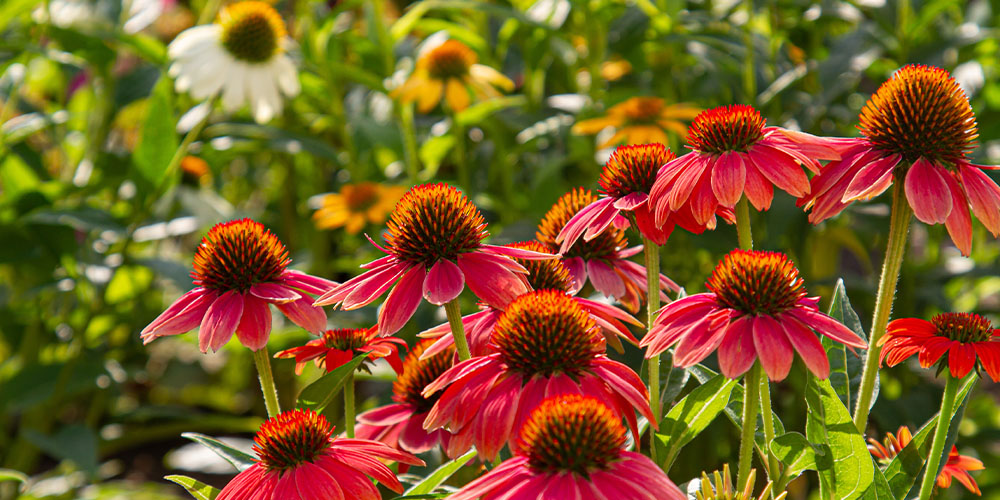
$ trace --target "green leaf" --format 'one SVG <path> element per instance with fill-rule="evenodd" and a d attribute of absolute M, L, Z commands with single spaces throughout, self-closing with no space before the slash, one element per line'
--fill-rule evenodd
<path fill-rule="evenodd" d="M 181 475 L 170 475 L 163 478 L 182 486 L 193 497 L 200 500 L 213 500 L 219 495 L 220 490 L 216 488 L 189 477 Z"/>
<path fill-rule="evenodd" d="M 660 432 L 655 434 L 657 441 L 655 445 L 663 447 L 664 452 L 662 461 L 665 471 L 669 469 L 683 447 L 708 427 L 718 414 L 724 410 L 737 383 L 721 375 L 717 376 L 695 389 L 669 411 L 660 426 Z"/>
<path fill-rule="evenodd" d="M 272 126 L 247 123 L 219 123 L 206 127 L 202 135 L 207 140 L 215 138 L 228 136 L 259 141 L 265 143 L 269 149 L 290 154 L 296 154 L 307 152 L 316 156 L 339 164 L 336 150 L 323 141 L 311 136 L 280 129 Z"/>
<path fill-rule="evenodd" d="M 809 442 L 805 436 L 797 432 L 790 432 L 774 438 L 771 443 L 770 449 L 781 463 L 787 466 L 785 473 L 789 478 L 797 477 L 803 470 L 816 470 L 817 453 L 823 454 L 822 450 L 818 450 Z"/>
<path fill-rule="evenodd" d="M 820 498 L 844 500 L 859 498 L 870 488 L 874 480 L 875 466 L 864 439 L 855 426 L 849 412 L 828 380 L 822 380 L 810 375 L 806 390 L 807 414 L 806 437 L 816 447 L 823 450 L 823 454 L 817 454 L 816 468 L 820 478 Z"/>
<path fill-rule="evenodd" d="M 859 389 L 867 351 L 861 351 L 857 354 L 847 352 L 846 346 L 825 336 L 820 337 L 830 363 L 830 375 L 829 380 L 845 407 L 852 410 L 852 395 L 857 393 Z M 857 334 L 863 339 L 868 340 L 858 316 L 852 307 L 847 295 L 843 279 L 838 279 L 828 313 L 831 317 L 839 321 Z M 879 381 L 877 376 L 871 403 L 873 406 L 878 395 Z"/>
<path fill-rule="evenodd" d="M 352 373 L 367 357 L 367 354 L 360 354 L 352 360 L 320 378 L 302 390 L 296 402 L 296 408 L 308 408 L 320 414 L 340 392 L 348 375 Z"/>
<path fill-rule="evenodd" d="M 425 141 L 421 146 L 418 153 L 421 163 L 425 169 L 425 174 L 429 179 L 435 176 L 441 164 L 453 147 L 455 143 L 455 137 L 450 134 L 432 137 Z"/>
<path fill-rule="evenodd" d="M 403 493 L 408 496 L 423 495 L 430 494 L 433 490 L 439 486 L 473 458 L 477 454 L 477 450 L 472 450 L 459 457 L 443 464 L 421 481 Z"/>
<path fill-rule="evenodd" d="M 742 411 L 744 390 L 742 386 L 737 384 L 733 389 L 729 402 L 725 409 L 725 413 L 727 417 L 737 430 L 742 430 Z M 708 368 L 701 364 L 697 364 L 687 369 L 700 383 L 705 383 L 718 375 L 715 371 Z M 758 414 L 758 419 L 756 428 L 760 430 L 755 433 L 755 444 L 759 451 L 764 449 L 765 441 L 762 416 Z M 785 433 L 784 426 L 778 415 L 772 411 L 772 417 L 775 435 L 781 435 Z"/>
<path fill-rule="evenodd" d="M 508 107 L 524 106 L 527 102 L 526 96 L 522 95 L 504 97 L 496 98 L 480 102 L 464 110 L 456 115 L 456 120 L 460 125 L 467 126 L 475 125 L 481 122 L 490 115 Z"/>
<path fill-rule="evenodd" d="M 257 461 L 250 455 L 227 445 L 219 440 L 203 434 L 190 432 L 184 432 L 181 436 L 192 441 L 196 442 L 205 446 L 230 463 L 239 471 L 245 470 L 254 464 Z"/>
<path fill-rule="evenodd" d="M 887 481 L 881 470 L 876 466 L 874 469 L 874 480 L 872 484 L 860 498 L 866 500 L 895 500 Z"/>
<path fill-rule="evenodd" d="M 92 476 L 97 473 L 98 458 L 97 437 L 91 429 L 83 425 L 75 424 L 61 428 L 53 435 L 45 435 L 33 429 L 28 429 L 23 432 L 26 439 L 52 457 L 73 462 L 79 469 Z"/>
<path fill-rule="evenodd" d="M 28 12 L 37 5 L 43 2 L 41 0 L 6 0 L 0 4 L 0 32 L 3 32 L 11 21 L 17 17 Z"/>
<path fill-rule="evenodd" d="M 169 78 L 161 77 L 149 98 L 148 110 L 142 126 L 142 132 L 133 154 L 133 162 L 139 175 L 152 186 L 159 186 L 167 174 L 167 168 L 178 147 L 178 141 L 174 130 L 176 121 L 173 113 L 172 98 L 173 93 L 172 84 Z"/>
<path fill-rule="evenodd" d="M 141 33 L 133 34 L 129 34 L 122 31 L 116 31 L 113 35 L 119 42 L 135 51 L 135 53 L 152 63 L 156 65 L 164 65 L 167 61 L 167 52 L 166 47 L 162 42 L 155 38 Z"/>
<path fill-rule="evenodd" d="M 0 468 L 0 482 L 9 481 L 15 481 L 21 483 L 25 483 L 29 480 L 28 476 L 24 473 L 16 470 L 10 469 Z"/>

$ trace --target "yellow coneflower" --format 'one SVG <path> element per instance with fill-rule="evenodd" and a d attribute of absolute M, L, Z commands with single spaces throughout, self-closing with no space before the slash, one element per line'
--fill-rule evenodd
<path fill-rule="evenodd" d="M 470 92 L 480 99 L 497 97 L 501 96 L 496 87 L 508 92 L 514 89 L 514 84 L 510 79 L 491 67 L 477 63 L 478 59 L 474 51 L 460 41 L 450 39 L 422 54 L 417 61 L 415 70 L 406 82 L 392 93 L 393 97 L 398 98 L 403 102 L 417 102 L 418 110 L 423 113 L 429 112 L 444 98 L 451 111 L 461 111 L 467 108 L 471 102 Z"/>
<path fill-rule="evenodd" d="M 380 224 L 384 222 L 387 216 L 406 191 L 406 187 L 385 185 L 371 182 L 344 185 L 338 193 L 331 193 L 323 196 L 320 207 L 313 215 L 314 223 L 318 229 L 334 229 L 342 227 L 350 234 L 358 234 L 366 224 Z"/>
<path fill-rule="evenodd" d="M 693 120 L 702 110 L 685 103 L 667 105 L 663 99 L 655 97 L 633 97 L 609 108 L 605 116 L 582 121 L 573 126 L 573 133 L 583 135 L 593 135 L 609 127 L 617 128 L 617 132 L 611 138 L 599 145 L 600 149 L 619 144 L 669 143 L 666 131 L 672 131 L 684 140 L 687 132 L 687 126 L 684 122 Z"/>

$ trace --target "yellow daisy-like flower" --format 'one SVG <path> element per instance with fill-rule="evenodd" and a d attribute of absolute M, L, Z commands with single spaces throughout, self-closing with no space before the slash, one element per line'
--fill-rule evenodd
<path fill-rule="evenodd" d="M 685 139 L 688 126 L 683 122 L 692 120 L 703 110 L 688 104 L 677 104 L 667 105 L 663 99 L 655 97 L 633 97 L 609 108 L 606 116 L 577 122 L 571 132 L 582 135 L 593 135 L 608 127 L 613 127 L 618 130 L 611 138 L 599 145 L 600 149 L 619 144 L 629 144 L 668 143 L 666 131 L 671 131 Z"/>
<path fill-rule="evenodd" d="M 369 182 L 343 185 L 340 192 L 327 194 L 322 198 L 321 206 L 313 215 L 314 223 L 318 229 L 334 229 L 342 227 L 350 234 L 358 234 L 367 223 L 376 224 L 382 224 L 397 202 L 406 191 L 406 187 L 385 185 Z"/>
<path fill-rule="evenodd" d="M 477 63 L 478 59 L 474 51 L 460 41 L 450 39 L 427 51 L 419 57 L 414 71 L 407 81 L 392 93 L 393 97 L 405 102 L 417 101 L 418 110 L 423 113 L 431 111 L 441 100 L 443 95 L 449 108 L 457 113 L 467 108 L 471 102 L 471 94 L 480 99 L 500 97 L 496 87 L 508 92 L 514 89 L 514 82 L 493 68 Z"/>

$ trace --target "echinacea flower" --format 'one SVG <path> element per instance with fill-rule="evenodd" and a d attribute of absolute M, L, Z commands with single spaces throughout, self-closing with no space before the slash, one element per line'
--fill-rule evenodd
<path fill-rule="evenodd" d="M 656 97 L 640 96 L 630 98 L 609 108 L 605 116 L 581 121 L 574 125 L 572 129 L 573 134 L 593 135 L 609 127 L 617 129 L 615 134 L 597 147 L 605 148 L 620 144 L 668 143 L 667 131 L 672 131 L 683 139 L 687 133 L 687 127 L 684 122 L 692 121 L 702 110 L 684 103 L 667 105 L 663 99 Z"/>
<path fill-rule="evenodd" d="M 931 321 L 915 318 L 896 319 L 888 324 L 887 333 L 879 340 L 883 347 L 880 358 L 880 363 L 884 362 L 893 367 L 916 353 L 921 367 L 927 368 L 940 362 L 939 372 L 947 367 L 952 377 L 963 378 L 974 368 L 983 368 L 994 381 L 1000 381 L 1000 330 L 994 329 L 988 319 L 973 313 L 945 313 L 932 316 Z"/>
<path fill-rule="evenodd" d="M 982 171 L 994 168 L 971 164 L 965 156 L 974 148 L 978 132 L 974 113 L 964 91 L 946 70 L 922 65 L 907 65 L 900 69 L 876 91 L 861 110 L 859 128 L 864 138 L 853 140 L 842 148 L 840 161 L 832 162 L 811 181 L 811 192 L 799 200 L 799 205 L 810 211 L 809 221 L 815 224 L 840 213 L 853 201 L 870 199 L 884 192 L 895 182 L 902 185 L 908 203 L 917 219 L 928 224 L 944 223 L 951 238 L 964 256 L 970 254 L 972 233 L 969 209 L 995 237 L 1000 233 L 1000 186 Z"/>
<path fill-rule="evenodd" d="M 392 92 L 392 96 L 397 97 L 403 102 L 417 101 L 418 110 L 423 113 L 431 111 L 441 100 L 443 95 L 449 109 L 455 112 L 460 112 L 467 108 L 471 102 L 470 92 L 481 99 L 498 97 L 502 96 L 494 87 L 507 91 L 513 90 L 514 84 L 511 80 L 491 67 L 477 63 L 478 58 L 474 51 L 458 40 L 449 39 L 425 52 L 419 56 L 413 73 L 401 87 Z"/>
<path fill-rule="evenodd" d="M 959 454 L 957 446 L 953 445 L 949 453 L 947 460 L 936 479 L 936 484 L 941 488 L 947 488 L 951 486 L 952 478 L 956 479 L 971 492 L 981 496 L 981 490 L 968 471 L 984 470 L 984 463 L 975 458 Z M 912 441 L 912 435 L 908 427 L 901 425 L 895 435 L 889 431 L 884 438 L 884 445 L 873 438 L 868 439 L 868 448 L 871 454 L 883 464 L 888 464 Z"/>
<path fill-rule="evenodd" d="M 393 383 L 392 396 L 394 403 L 364 412 L 357 416 L 356 437 L 380 441 L 394 448 L 417 454 L 429 451 L 440 443 L 445 453 L 453 459 L 466 450 L 455 450 L 451 445 L 451 433 L 443 429 L 428 431 L 422 427 L 429 412 L 440 397 L 440 393 L 424 397 L 422 390 L 452 366 L 455 349 L 451 346 L 434 355 L 426 356 L 426 350 L 433 340 L 420 340 L 409 352 L 403 362 L 403 370 Z"/>
<path fill-rule="evenodd" d="M 595 238 L 614 222 L 619 227 L 626 227 L 631 224 L 646 238 L 658 245 L 664 244 L 676 225 L 696 234 L 715 227 L 716 223 L 714 215 L 705 223 L 700 224 L 695 221 L 689 206 L 682 207 L 679 211 L 671 213 L 662 225 L 655 223 L 648 199 L 658 171 L 676 156 L 664 145 L 656 143 L 624 146 L 617 147 L 605 165 L 599 180 L 602 197 L 588 205 L 571 218 L 557 236 L 557 241 L 561 241 L 560 253 L 564 253 L 582 236 L 585 241 Z M 729 221 L 734 220 L 731 210 L 719 206 L 720 214 Z M 626 218 L 624 222 L 618 218 Z"/>
<path fill-rule="evenodd" d="M 653 461 L 641 454 L 625 450 L 625 430 L 616 411 L 598 398 L 576 394 L 562 394 L 547 397 L 532 409 L 519 431 L 514 457 L 505 461 L 485 475 L 471 482 L 449 497 L 453 500 L 496 499 L 522 500 L 559 499 L 686 500 L 686 496 Z"/>
<path fill-rule="evenodd" d="M 175 87 L 178 92 L 189 92 L 194 99 L 206 101 L 221 93 L 221 103 L 227 112 L 235 112 L 248 102 L 255 122 L 264 123 L 281 113 L 283 107 L 282 94 L 292 98 L 300 92 L 298 73 L 292 61 L 285 52 L 290 43 L 284 23 L 277 11 L 268 3 L 253 0 L 233 3 L 223 7 L 219 14 L 217 23 L 192 27 L 179 34 L 168 47 L 168 55 L 172 61 L 168 73 L 175 79 Z"/>
<path fill-rule="evenodd" d="M 640 327 L 645 326 L 632 316 L 611 305 L 579 297 L 572 298 L 586 311 L 600 328 L 607 342 L 619 352 L 624 351 L 619 337 L 624 337 L 634 344 L 639 342 L 623 323 L 629 323 Z M 568 271 L 559 259 L 536 260 L 514 259 L 528 270 L 527 280 L 533 290 L 560 290 L 572 296 L 572 280 Z M 471 353 L 475 357 L 489 354 L 489 342 L 496 322 L 503 311 L 483 304 L 480 311 L 461 317 Z M 445 348 L 454 345 L 454 338 L 451 334 L 451 327 L 447 322 L 420 333 L 418 336 L 425 338 L 438 338 L 436 342 L 425 351 L 425 356 L 433 355 Z M 535 241 L 529 241 L 506 245 L 510 247 L 542 253 L 551 253 L 545 246 Z"/>
<path fill-rule="evenodd" d="M 705 284 L 711 293 L 696 294 L 675 301 L 662 308 L 651 329 L 642 340 L 639 347 L 647 347 L 646 358 L 658 355 L 675 343 L 674 364 L 679 367 L 691 366 L 705 358 L 718 347 L 719 370 L 728 378 L 735 379 L 750 369 L 758 357 L 770 380 L 782 381 L 789 373 L 796 351 L 800 355 L 807 368 L 820 379 L 828 378 L 830 366 L 825 350 L 814 332 L 851 347 L 867 348 L 866 342 L 845 326 L 817 309 L 819 297 L 808 297 L 797 268 L 784 254 L 774 252 L 734 250 L 723 258 Z"/>
<path fill-rule="evenodd" d="M 543 290 L 522 295 L 509 304 L 497 321 L 491 340 L 492 352 L 456 364 L 423 390 L 425 397 L 444 391 L 423 424 L 429 430 L 445 427 L 454 434 L 452 440 L 461 440 L 474 445 L 483 459 L 493 459 L 506 442 L 514 445 L 513 439 L 530 412 L 544 397 L 562 393 L 575 393 L 593 396 L 615 411 L 617 418 L 625 417 L 634 435 L 638 436 L 635 409 L 653 423 L 646 387 L 629 367 L 606 357 L 604 341 L 591 317 L 570 297 L 561 291 Z"/>
<path fill-rule="evenodd" d="M 840 158 L 834 141 L 778 127 L 767 127 L 759 111 L 748 105 L 729 105 L 703 111 L 692 123 L 688 136 L 691 152 L 669 162 L 659 172 L 650 194 L 657 224 L 665 223 L 670 214 L 687 205 L 697 223 L 704 224 L 714 217 L 719 207 L 734 208 L 743 195 L 759 211 L 769 210 L 773 197 L 773 188 L 777 187 L 798 198 L 810 192 L 809 179 L 802 166 L 818 174 L 820 167 L 819 160 L 835 160 Z"/>
<path fill-rule="evenodd" d="M 536 231 L 536 240 L 553 252 L 559 252 L 573 280 L 572 294 L 579 292 L 589 279 L 595 289 L 607 297 L 613 297 L 634 313 L 638 310 L 647 290 L 646 267 L 626 259 L 642 251 L 642 245 L 626 249 L 628 242 L 623 230 L 613 224 L 589 239 L 578 240 L 564 252 L 560 251 L 562 245 L 558 240 L 559 233 L 575 215 L 599 199 L 592 192 L 584 188 L 576 188 L 560 197 L 542 219 Z M 659 283 L 661 290 L 678 291 L 680 286 L 661 274 Z M 663 292 L 660 299 L 669 300 Z"/>
<path fill-rule="evenodd" d="M 318 229 L 334 229 L 342 227 L 350 234 L 357 234 L 368 224 L 382 224 L 395 205 L 405 192 L 406 188 L 399 186 L 392 186 L 369 182 L 364 182 L 356 184 L 347 184 L 341 187 L 339 192 L 324 195 L 321 199 L 321 205 L 313 215 L 314 223 Z"/>
<path fill-rule="evenodd" d="M 258 455 L 255 463 L 241 472 L 222 489 L 216 500 L 329 500 L 350 498 L 363 499 L 380 499 L 381 495 L 369 476 L 399 494 L 404 490 L 395 475 L 380 459 L 396 461 L 403 464 L 424 465 L 423 461 L 408 453 L 396 450 L 376 441 L 357 439 L 333 438 L 333 428 L 325 417 L 308 409 L 298 409 L 284 412 L 266 421 L 255 436 L 254 452 Z"/>
<path fill-rule="evenodd" d="M 367 354 L 367 357 L 360 367 L 367 370 L 367 365 L 375 359 L 384 358 L 398 375 L 402 370 L 402 364 L 399 354 L 399 346 L 406 347 L 406 342 L 400 338 L 379 336 L 377 327 L 362 329 L 334 329 L 322 331 L 321 338 L 310 340 L 304 345 L 288 349 L 275 354 L 274 358 L 294 358 L 296 362 L 295 373 L 300 375 L 307 361 L 314 361 L 317 367 L 321 367 L 328 373 L 349 362 L 360 354 Z"/>
<path fill-rule="evenodd" d="M 733 484 L 728 464 L 724 464 L 722 472 L 715 471 L 710 478 L 706 473 L 702 472 L 699 489 L 695 491 L 695 500 L 755 500 L 754 489 L 756 482 L 756 469 L 751 469 L 744 485 L 736 485 L 740 489 L 736 489 Z M 772 490 L 774 483 L 769 481 L 756 499 L 761 500 L 772 498 Z M 788 493 L 784 491 L 779 494 L 773 496 L 773 500 L 784 500 Z"/>
<path fill-rule="evenodd" d="M 416 186 L 408 191 L 398 202 L 387 224 L 386 247 L 376 246 L 388 255 L 362 266 L 368 271 L 328 291 L 316 301 L 316 305 L 336 304 L 346 310 L 356 309 L 371 303 L 391 288 L 389 295 L 379 312 L 378 327 L 382 335 L 390 335 L 398 331 L 412 317 L 422 297 L 432 304 L 442 305 L 456 298 L 468 284 L 473 293 L 489 305 L 500 308 L 529 289 L 523 274 L 528 272 L 509 257 L 550 259 L 552 255 L 485 244 L 481 243 L 488 235 L 485 222 L 480 212 L 465 195 L 453 187 L 440 183 Z"/>
<path fill-rule="evenodd" d="M 217 351 L 230 340 L 234 332 L 243 345 L 257 352 L 266 345 L 271 328 L 271 317 L 268 304 L 273 304 L 293 322 L 316 335 L 326 328 L 326 314 L 321 308 L 313 306 L 311 294 L 319 295 L 337 284 L 333 282 L 286 268 L 290 262 L 287 249 L 276 236 L 259 223 L 247 218 L 215 225 L 203 239 L 196 252 L 191 275 L 197 287 L 181 296 L 140 333 L 145 344 L 159 337 L 180 334 L 199 327 L 199 346 L 202 352 Z"/>

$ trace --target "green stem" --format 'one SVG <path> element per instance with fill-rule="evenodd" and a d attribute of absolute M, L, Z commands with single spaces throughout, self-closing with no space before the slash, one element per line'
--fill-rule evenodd
<path fill-rule="evenodd" d="M 458 298 L 457 297 L 444 305 L 455 343 L 456 349 L 458 353 L 460 361 L 469 360 L 471 355 L 464 330 Z"/>
<path fill-rule="evenodd" d="M 643 236 L 644 252 L 647 280 L 647 332 L 652 329 L 656 312 L 660 309 L 659 264 L 659 245 Z M 652 461 L 660 465 L 657 459 L 656 446 L 652 437 L 653 429 L 658 428 L 661 413 L 660 406 L 660 356 L 656 355 L 648 360 L 649 372 L 649 396 L 650 406 L 655 420 L 650 423 L 650 453 Z"/>
<path fill-rule="evenodd" d="M 950 375 L 946 372 L 946 383 L 933 439 L 919 493 L 919 500 L 928 500 L 933 492 L 935 481 L 939 471 L 950 424 L 953 415 L 956 396 L 961 379 Z"/>
<path fill-rule="evenodd" d="M 355 433 L 354 429 L 355 423 L 355 386 L 354 372 L 352 371 L 347 376 L 345 380 L 344 390 L 345 410 L 345 433 L 348 438 L 355 438 Z"/>
<path fill-rule="evenodd" d="M 254 361 L 256 365 L 267 412 L 269 419 L 277 416 L 280 412 L 280 408 L 276 391 L 267 348 L 265 346 L 259 350 L 253 351 Z"/>
<path fill-rule="evenodd" d="M 209 109 L 204 118 L 197 123 L 185 136 L 172 157 L 165 170 L 163 177 L 164 180 L 171 178 L 174 172 L 178 169 L 181 162 L 186 155 L 191 145 L 197 138 L 205 128 L 211 115 L 211 109 Z M 207 104 L 210 108 L 214 106 L 215 98 Z"/>
<path fill-rule="evenodd" d="M 879 342 L 885 332 L 890 315 L 897 283 L 906 248 L 907 236 L 912 210 L 906 200 L 901 177 L 897 177 L 895 181 L 887 250 L 878 289 L 871 330 L 869 336 L 869 345 L 854 415 L 854 422 L 860 433 L 865 433 L 878 370 L 880 354 L 882 347 Z"/>
<path fill-rule="evenodd" d="M 778 461 L 774 454 L 770 452 L 769 447 L 771 442 L 775 436 L 773 417 L 769 386 L 769 380 L 764 370 L 759 370 L 759 393 L 765 438 L 765 452 L 767 456 L 766 462 L 768 478 L 772 481 L 777 481 L 780 477 L 780 466 Z"/>
<path fill-rule="evenodd" d="M 759 396 L 759 379 L 761 375 L 761 366 L 759 361 L 755 361 L 752 367 L 744 376 L 744 396 L 742 418 L 742 427 L 737 480 L 737 485 L 745 485 L 750 474 L 755 443 L 755 437 L 757 414 L 760 405 Z"/>
<path fill-rule="evenodd" d="M 451 118 L 452 126 L 452 130 L 455 140 L 454 155 L 457 174 L 457 180 L 460 187 L 467 193 L 471 193 L 474 191 L 472 186 L 467 155 L 467 136 L 465 127 L 461 124 L 457 118 L 457 114 L 452 113 Z"/>
<path fill-rule="evenodd" d="M 753 246 L 752 232 L 751 230 L 748 200 L 744 194 L 736 206 L 736 215 L 737 219 L 736 224 L 739 248 L 745 250 L 752 250 Z"/>
<path fill-rule="evenodd" d="M 204 5 L 202 10 L 199 15 L 197 22 L 197 25 L 207 24 L 212 21 L 216 14 L 221 3 L 221 0 L 207 0 Z"/>
<path fill-rule="evenodd" d="M 756 86 L 754 53 L 753 34 L 752 28 L 754 12 L 753 0 L 746 0 L 744 4 L 747 14 L 747 19 L 744 26 L 745 30 L 744 34 L 746 51 L 744 63 L 744 89 L 746 93 L 747 104 L 755 105 L 756 97 Z"/>
<path fill-rule="evenodd" d="M 408 175 L 408 180 L 411 185 L 416 185 L 419 181 L 418 177 L 420 170 L 419 158 L 414 121 L 414 111 L 412 103 L 398 103 L 398 109 L 399 117 L 401 122 L 404 147 L 404 152 Z"/>

